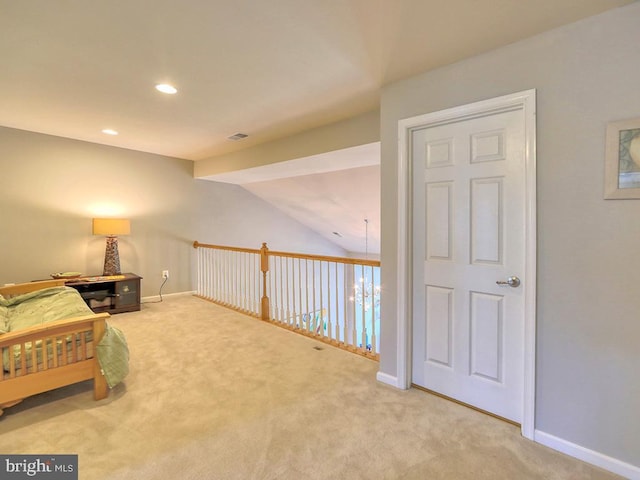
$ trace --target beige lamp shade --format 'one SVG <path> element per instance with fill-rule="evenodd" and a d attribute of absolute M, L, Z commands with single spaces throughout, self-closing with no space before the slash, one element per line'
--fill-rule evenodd
<path fill-rule="evenodd" d="M 122 235 L 130 235 L 130 223 L 129 219 L 101 218 L 93 218 L 93 235 L 100 235 L 113 236 Z"/>

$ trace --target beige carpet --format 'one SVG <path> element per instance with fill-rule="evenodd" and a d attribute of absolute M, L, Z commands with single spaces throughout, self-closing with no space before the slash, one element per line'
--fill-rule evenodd
<path fill-rule="evenodd" d="M 141 312 L 116 315 L 109 321 L 126 332 L 131 352 L 131 372 L 124 384 L 115 388 L 106 400 L 94 403 L 89 382 L 30 398 L 0 416 L 0 454 L 78 454 L 80 479 L 481 479 L 609 479 L 617 477 L 522 438 L 517 428 L 480 413 L 417 390 L 399 391 L 376 382 L 377 363 L 189 296 L 166 298 L 162 303 L 144 305 Z"/>

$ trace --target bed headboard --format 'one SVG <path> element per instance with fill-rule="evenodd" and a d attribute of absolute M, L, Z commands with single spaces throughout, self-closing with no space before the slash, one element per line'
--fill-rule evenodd
<path fill-rule="evenodd" d="M 38 281 L 5 286 L 0 288 L 0 295 L 6 298 L 21 294 L 52 287 L 65 285 L 65 279 L 52 280 Z"/>

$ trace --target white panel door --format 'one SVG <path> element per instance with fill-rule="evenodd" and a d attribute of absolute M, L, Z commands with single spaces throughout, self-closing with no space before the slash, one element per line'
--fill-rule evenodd
<path fill-rule="evenodd" d="M 412 382 L 418 385 L 516 422 L 522 421 L 524 357 L 524 287 L 504 283 L 511 277 L 524 278 L 525 254 L 525 125 L 522 108 L 411 130 L 409 154 L 413 172 L 413 347 Z"/>

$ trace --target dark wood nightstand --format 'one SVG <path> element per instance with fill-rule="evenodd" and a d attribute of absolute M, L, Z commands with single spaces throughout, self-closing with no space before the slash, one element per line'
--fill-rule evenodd
<path fill-rule="evenodd" d="M 124 274 L 113 276 L 90 276 L 77 278 L 64 283 L 68 286 L 77 290 L 90 308 L 96 313 L 103 312 L 107 312 L 112 314 L 136 311 L 140 311 L 140 280 L 143 278 L 133 273 L 124 273 Z"/>

